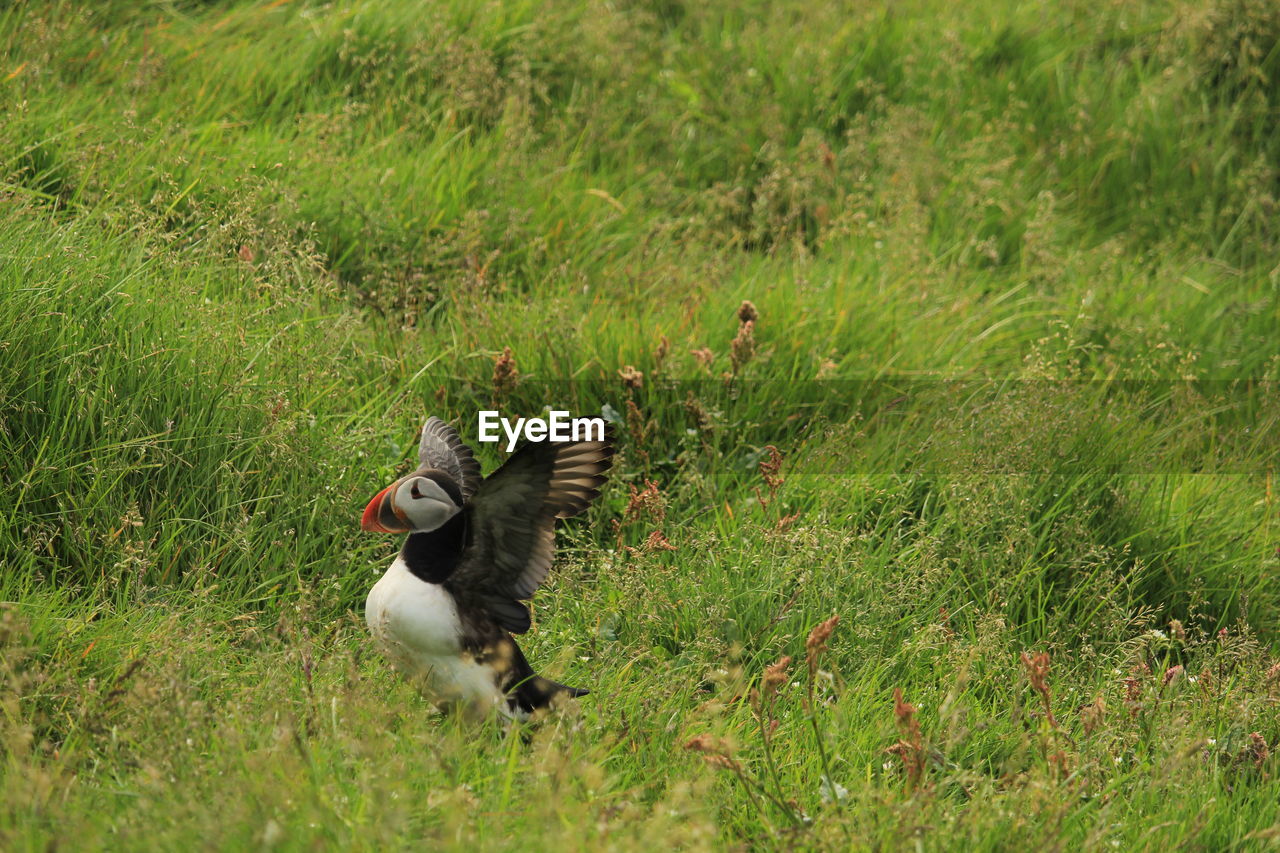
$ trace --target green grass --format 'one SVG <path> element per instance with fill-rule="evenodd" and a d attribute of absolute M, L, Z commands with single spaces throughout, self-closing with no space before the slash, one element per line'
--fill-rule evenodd
<path fill-rule="evenodd" d="M 0 9 L 0 837 L 4 849 L 343 848 L 619 849 L 664 847 L 1243 849 L 1275 844 L 1280 793 L 1280 525 L 1274 484 L 1280 420 L 1280 13 L 1264 0 L 842 4 L 766 3 L 145 2 L 15 2 Z M 428 412 L 450 419 L 473 442 L 478 407 L 532 416 L 550 405 L 617 417 L 621 444 L 612 481 L 590 515 L 561 532 L 559 559 L 522 644 L 539 669 L 593 694 L 521 730 L 470 726 L 435 713 L 374 654 L 360 622 L 363 598 L 398 544 L 357 530 L 363 503 L 407 465 L 416 428 Z M 832 614 L 841 619 L 809 669 L 806 638 Z M 509 347 L 519 375 L 495 383 L 494 363 Z M 1021 655 L 1049 654 L 1043 679 Z"/>

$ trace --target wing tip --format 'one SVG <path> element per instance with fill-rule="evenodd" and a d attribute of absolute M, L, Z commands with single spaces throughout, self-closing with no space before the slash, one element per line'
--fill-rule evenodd
<path fill-rule="evenodd" d="M 552 487 L 548 495 L 556 518 L 568 518 L 580 514 L 599 497 L 601 489 L 608 480 L 607 472 L 611 469 L 615 453 L 614 434 L 611 424 L 607 426 L 604 440 L 580 441 L 561 445 L 556 456 L 552 478 Z"/>
<path fill-rule="evenodd" d="M 445 470 L 458 481 L 464 500 L 470 498 L 478 487 L 481 477 L 481 467 L 473 452 L 451 424 L 437 416 L 431 415 L 424 422 L 418 438 L 419 462 L 424 465 L 431 463 L 446 465 Z M 429 446 L 433 438 L 437 444 L 436 453 L 443 451 L 452 458 L 446 460 L 431 457 L 433 450 Z"/>

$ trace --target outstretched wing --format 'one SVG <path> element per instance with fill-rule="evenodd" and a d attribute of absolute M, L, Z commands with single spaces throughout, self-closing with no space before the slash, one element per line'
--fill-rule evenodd
<path fill-rule="evenodd" d="M 598 494 L 612 459 L 613 450 L 608 434 L 604 441 L 526 444 L 480 486 L 469 507 L 468 543 L 458 566 L 447 582 L 454 594 L 482 606 L 505 630 L 523 634 L 530 626 L 529 612 L 519 600 L 530 598 L 544 580 L 552 562 L 555 520 L 580 514 Z"/>
<path fill-rule="evenodd" d="M 465 500 L 475 493 L 481 482 L 481 469 L 471 450 L 460 438 L 455 430 L 443 420 L 433 416 L 426 421 L 422 430 L 419 451 L 420 466 L 444 470 L 457 482 Z"/>

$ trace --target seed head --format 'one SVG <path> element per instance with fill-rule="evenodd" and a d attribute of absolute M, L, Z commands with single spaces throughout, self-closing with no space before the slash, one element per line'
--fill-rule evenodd
<path fill-rule="evenodd" d="M 684 749 L 696 752 L 712 752 L 717 751 L 717 741 L 710 735 L 705 733 L 697 735 L 691 739 L 684 745 Z"/>
<path fill-rule="evenodd" d="M 513 353 L 510 347 L 504 347 L 502 352 L 495 361 L 492 382 L 495 393 L 505 393 L 513 389 L 519 380 L 519 373 Z"/>
<path fill-rule="evenodd" d="M 1270 756 L 1268 745 L 1265 739 L 1261 733 L 1255 731 L 1249 734 L 1249 743 L 1245 748 L 1243 757 L 1250 761 L 1256 767 L 1261 768 Z"/>
<path fill-rule="evenodd" d="M 726 769 L 733 769 L 736 763 L 728 753 L 727 745 L 720 739 L 705 733 L 696 736 L 688 741 L 684 746 L 686 750 L 698 753 L 709 764 L 715 767 Z"/>
<path fill-rule="evenodd" d="M 917 711 L 916 707 L 905 701 L 904 695 L 901 688 L 894 688 L 894 712 L 898 727 L 905 734 L 917 733 L 919 726 L 914 717 Z"/>
<path fill-rule="evenodd" d="M 638 446 L 644 446 L 651 421 L 647 421 L 644 414 L 629 396 L 626 401 L 626 419 L 628 432 L 633 442 Z"/>
<path fill-rule="evenodd" d="M 737 333 L 731 344 L 730 358 L 735 372 L 748 363 L 752 358 L 755 352 L 754 329 L 755 322 L 751 319 L 741 324 Z"/>
<path fill-rule="evenodd" d="M 637 490 L 632 484 L 628 484 L 629 495 L 627 505 L 624 510 L 624 519 L 629 522 L 634 520 L 644 515 L 657 522 L 661 522 L 665 516 L 666 502 L 655 482 L 646 478 L 643 489 Z"/>
<path fill-rule="evenodd" d="M 827 643 L 833 632 L 834 628 L 839 620 L 838 613 L 813 628 L 806 642 L 806 660 L 811 673 L 816 671 L 819 658 L 827 648 Z"/>
<path fill-rule="evenodd" d="M 667 337 L 662 335 L 658 344 L 653 353 L 654 361 L 659 368 L 666 358 L 670 350 L 670 345 Z"/>
<path fill-rule="evenodd" d="M 649 552 L 658 551 L 678 551 L 677 547 L 671 543 L 661 530 L 655 529 L 649 535 L 642 549 Z"/>
<path fill-rule="evenodd" d="M 925 750 L 919 723 L 915 718 L 917 708 L 905 701 L 901 688 L 895 688 L 893 692 L 895 721 L 900 734 L 900 739 L 885 751 L 899 757 L 907 774 L 907 783 L 910 788 L 915 788 L 920 782 L 923 776 L 925 767 Z"/>
<path fill-rule="evenodd" d="M 1033 689 L 1040 697 L 1047 721 L 1055 730 L 1059 727 L 1052 710 L 1052 698 L 1048 680 L 1050 657 L 1047 652 L 1039 652 L 1033 656 L 1023 651 L 1020 658 L 1027 672 L 1028 679 Z"/>
<path fill-rule="evenodd" d="M 642 387 L 643 383 L 643 373 L 630 365 L 626 365 L 622 369 L 618 370 L 618 375 L 622 379 L 624 386 L 630 389 L 638 389 Z"/>
<path fill-rule="evenodd" d="M 1043 692 L 1047 689 L 1047 680 L 1050 659 L 1047 652 L 1039 652 L 1034 657 L 1025 652 L 1020 656 L 1032 687 L 1038 692 Z"/>
<path fill-rule="evenodd" d="M 780 451 L 773 445 L 766 445 L 764 449 L 769 454 L 767 459 L 762 458 L 758 464 L 760 472 L 771 492 L 775 492 L 782 484 L 784 480 L 780 473 L 783 457 Z"/>
<path fill-rule="evenodd" d="M 790 656 L 784 656 L 774 663 L 765 667 L 761 682 L 761 689 L 765 697 L 769 697 L 775 694 L 779 688 L 788 681 L 789 675 L 787 669 L 792 660 Z"/>
<path fill-rule="evenodd" d="M 1089 734 L 1102 725 L 1105 719 L 1106 708 L 1102 696 L 1098 694 L 1093 702 L 1081 708 L 1081 721 L 1086 733 Z"/>

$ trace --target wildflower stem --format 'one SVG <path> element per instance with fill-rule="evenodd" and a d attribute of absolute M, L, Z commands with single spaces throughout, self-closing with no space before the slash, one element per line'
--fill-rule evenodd
<path fill-rule="evenodd" d="M 754 808 L 758 813 L 763 812 L 762 804 L 753 790 L 753 783 L 745 773 L 737 761 L 733 761 L 729 765 L 741 783 Z"/>
<path fill-rule="evenodd" d="M 795 826 L 803 826 L 802 822 L 785 801 L 777 797 L 766 789 L 762 784 L 748 776 L 738 761 L 733 761 L 731 767 L 744 785 L 756 808 L 760 808 L 759 800 L 752 791 L 753 789 L 772 803 L 777 808 L 784 813 Z"/>
<path fill-rule="evenodd" d="M 823 736 L 821 728 L 818 724 L 814 699 L 814 682 L 816 674 L 812 666 L 809 671 L 809 680 L 807 686 L 805 708 L 808 721 L 814 733 L 815 741 L 820 761 L 827 784 L 831 787 L 834 801 L 838 809 L 840 806 L 839 797 L 835 796 L 835 782 L 831 772 L 830 762 L 825 749 Z"/>
<path fill-rule="evenodd" d="M 760 727 L 767 769 L 777 794 L 778 800 L 785 803 L 785 796 L 781 784 L 779 773 L 773 753 L 765 704 L 763 700 L 756 716 Z M 790 807 L 785 807 L 788 816 L 794 824 L 799 826 L 801 822 Z"/>

